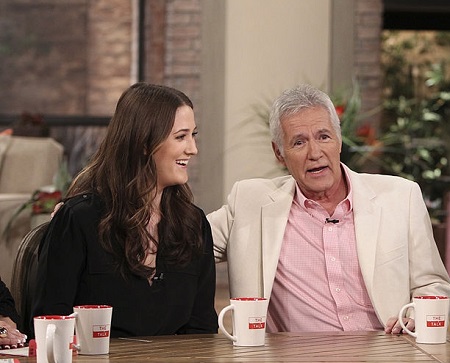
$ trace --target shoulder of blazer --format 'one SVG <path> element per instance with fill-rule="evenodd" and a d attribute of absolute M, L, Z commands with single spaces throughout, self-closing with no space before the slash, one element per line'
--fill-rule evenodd
<path fill-rule="evenodd" d="M 291 175 L 270 179 L 247 179 L 235 183 L 229 197 L 229 203 L 236 210 L 240 208 L 248 209 L 251 206 L 255 207 L 265 205 L 277 201 L 287 200 L 291 201 L 295 192 L 295 181 Z"/>
<path fill-rule="evenodd" d="M 351 182 L 353 194 L 354 208 L 357 202 L 373 200 L 377 199 L 382 200 L 389 200 L 392 202 L 395 200 L 404 200 L 412 195 L 417 196 L 421 196 L 421 191 L 419 185 L 415 182 L 401 177 L 381 174 L 374 174 L 358 173 L 350 170 L 349 175 Z"/>
<path fill-rule="evenodd" d="M 261 178 L 247 179 L 236 182 L 234 188 L 238 188 L 242 191 L 250 190 L 267 191 L 265 192 L 275 191 L 279 189 L 285 189 L 283 188 L 291 189 L 295 184 L 294 178 L 290 175 L 283 176 L 270 179 Z"/>
<path fill-rule="evenodd" d="M 379 190 L 402 189 L 408 189 L 413 188 L 419 185 L 415 182 L 402 177 L 389 175 L 381 174 L 359 173 L 347 168 L 353 186 L 357 187 L 361 185 L 360 184 L 366 188 L 369 188 L 375 191 Z"/>

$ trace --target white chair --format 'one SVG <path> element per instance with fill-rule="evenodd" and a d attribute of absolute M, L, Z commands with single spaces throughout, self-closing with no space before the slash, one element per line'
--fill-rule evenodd
<path fill-rule="evenodd" d="M 30 231 L 31 215 L 30 211 L 24 211 L 13 220 L 7 239 L 4 233 L 6 226 L 20 206 L 30 199 L 35 190 L 53 183 L 53 178 L 60 166 L 63 158 L 63 146 L 51 138 L 44 138 L 9 136 L 1 135 L 0 140 L 0 257 L 0 275 L 5 284 L 10 287 L 13 263 L 20 243 L 25 234 Z"/>

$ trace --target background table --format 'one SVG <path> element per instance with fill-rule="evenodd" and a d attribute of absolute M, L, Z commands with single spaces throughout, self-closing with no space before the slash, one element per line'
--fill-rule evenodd
<path fill-rule="evenodd" d="M 266 345 L 261 347 L 233 347 L 232 343 L 222 335 L 197 335 L 118 339 L 111 339 L 110 355 L 101 356 L 74 356 L 74 363 L 92 363 L 123 362 L 131 363 L 154 362 L 168 362 L 172 363 L 195 362 L 304 362 L 312 363 L 321 362 L 377 362 L 395 363 L 426 362 L 450 362 L 450 343 L 435 345 L 415 344 L 413 339 L 405 335 L 387 335 L 381 332 L 360 333 L 311 333 L 307 334 L 299 333 L 289 333 L 267 334 Z M 35 362 L 35 358 L 20 357 L 19 362 L 24 363 Z"/>

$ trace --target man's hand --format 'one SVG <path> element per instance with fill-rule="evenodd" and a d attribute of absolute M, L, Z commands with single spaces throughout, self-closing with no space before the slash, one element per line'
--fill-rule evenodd
<path fill-rule="evenodd" d="M 60 202 L 56 204 L 52 213 L 51 214 L 51 218 L 53 218 L 57 211 L 62 207 L 64 203 L 62 202 Z"/>
<path fill-rule="evenodd" d="M 397 334 L 406 333 L 401 327 L 397 317 L 392 317 L 388 319 L 385 329 L 384 328 L 385 333 L 390 334 Z M 415 323 L 414 319 L 410 318 L 403 318 L 403 322 L 406 327 L 411 331 L 415 331 Z"/>

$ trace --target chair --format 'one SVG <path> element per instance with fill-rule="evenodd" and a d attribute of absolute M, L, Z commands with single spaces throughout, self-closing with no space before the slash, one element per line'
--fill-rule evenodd
<path fill-rule="evenodd" d="M 32 320 L 33 299 L 35 288 L 35 281 L 37 272 L 38 250 L 41 241 L 46 231 L 49 222 L 46 222 L 34 228 L 25 235 L 20 244 L 17 253 L 13 266 L 11 286 L 11 294 L 15 300 L 16 306 L 20 319 L 18 326 L 21 331 L 28 335 L 33 331 L 31 326 Z"/>
<path fill-rule="evenodd" d="M 12 223 L 7 237 L 4 233 L 5 229 L 14 214 L 24 203 L 28 201 L 37 189 L 53 184 L 53 178 L 60 167 L 64 151 L 62 145 L 50 138 L 21 137 L 0 135 L 0 255 L 0 276 L 7 286 L 11 289 L 12 264 L 15 258 L 18 247 L 23 237 L 31 228 L 31 213 L 27 211 L 22 212 Z"/>

